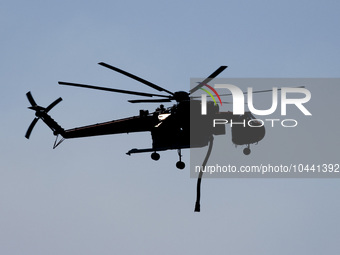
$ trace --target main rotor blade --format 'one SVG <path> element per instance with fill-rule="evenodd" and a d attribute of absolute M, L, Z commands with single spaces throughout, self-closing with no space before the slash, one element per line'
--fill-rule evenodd
<path fill-rule="evenodd" d="M 269 89 L 267 90 L 254 91 L 251 93 L 259 93 L 268 92 L 272 92 L 272 89 Z M 229 93 L 227 94 L 219 94 L 220 98 L 222 96 L 229 96 L 233 94 Z M 195 98 L 199 98 L 202 96 L 193 96 L 189 98 L 197 99 Z M 299 86 L 297 87 L 292 87 L 295 88 L 305 88 L 305 86 Z M 246 92 L 243 92 L 243 94 L 247 94 L 247 90 Z M 282 89 L 280 88 L 278 88 L 278 91 Z"/>
<path fill-rule="evenodd" d="M 198 85 L 192 89 L 190 90 L 190 94 L 194 93 L 196 91 L 202 87 L 216 77 L 223 71 L 228 67 L 226 66 L 221 66 L 208 77 Z"/>
<path fill-rule="evenodd" d="M 33 100 L 33 96 L 32 96 L 30 91 L 26 93 L 26 95 L 28 99 L 28 100 L 32 106 L 37 106 L 37 105 L 34 99 Z"/>
<path fill-rule="evenodd" d="M 61 85 L 65 85 L 79 87 L 94 89 L 120 93 L 136 95 L 150 97 L 156 96 L 161 97 L 169 98 L 170 96 L 165 95 L 161 95 L 148 93 L 132 91 L 116 89 L 89 85 L 75 83 L 63 82 L 59 81 L 58 83 Z"/>
<path fill-rule="evenodd" d="M 55 106 L 60 102 L 62 101 L 62 98 L 61 97 L 59 98 L 49 105 L 45 110 L 46 114 L 48 112 Z"/>
<path fill-rule="evenodd" d="M 30 136 L 33 129 L 35 125 L 39 119 L 39 118 L 36 117 L 32 122 L 29 127 L 26 133 L 25 137 L 26 137 L 28 140 Z"/>
<path fill-rule="evenodd" d="M 274 91 L 271 89 L 267 89 L 269 90 L 264 90 L 254 91 L 251 93 L 259 93 L 270 92 Z M 229 93 L 227 94 L 221 94 L 218 96 L 229 96 L 233 94 Z M 297 87 L 292 87 L 295 88 L 305 88 L 305 86 L 299 86 Z M 243 92 L 243 94 L 247 94 L 249 92 L 245 91 L 247 92 Z M 278 91 L 282 89 L 280 88 L 277 89 Z"/>
<path fill-rule="evenodd" d="M 146 80 L 141 78 L 137 76 L 120 69 L 110 65 L 103 62 L 98 63 L 98 64 L 115 71 L 120 73 L 131 78 L 136 80 L 142 83 L 159 91 L 164 91 L 172 95 L 174 95 L 174 93 L 159 86 Z"/>
<path fill-rule="evenodd" d="M 128 100 L 128 102 L 133 103 L 158 103 L 167 102 L 171 102 L 171 100 L 169 99 L 151 99 L 149 100 Z"/>
<path fill-rule="evenodd" d="M 222 101 L 222 104 L 233 104 L 233 102 L 226 101 Z M 207 99 L 208 102 L 214 102 L 211 100 Z M 201 97 L 199 97 L 189 97 L 192 98 L 196 98 L 194 99 L 199 98 Z M 243 104 L 248 104 L 246 102 Z"/>

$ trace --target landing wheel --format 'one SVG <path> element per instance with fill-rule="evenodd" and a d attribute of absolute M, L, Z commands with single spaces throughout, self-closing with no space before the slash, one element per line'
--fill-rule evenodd
<path fill-rule="evenodd" d="M 176 163 L 176 167 L 181 170 L 185 168 L 185 163 L 181 161 L 179 161 Z"/>
<path fill-rule="evenodd" d="M 245 155 L 249 155 L 251 152 L 250 148 L 248 147 L 244 149 L 243 152 Z"/>
<path fill-rule="evenodd" d="M 151 158 L 156 161 L 160 159 L 160 155 L 156 152 L 154 152 L 151 154 Z"/>

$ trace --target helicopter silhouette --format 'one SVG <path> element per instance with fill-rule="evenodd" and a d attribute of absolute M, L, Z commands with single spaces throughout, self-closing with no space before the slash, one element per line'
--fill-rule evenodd
<path fill-rule="evenodd" d="M 109 88 L 83 84 L 58 81 L 60 85 L 72 86 L 106 91 L 148 97 L 158 97 L 155 99 L 149 99 L 127 100 L 131 103 L 166 103 L 174 101 L 177 103 L 170 107 L 166 108 L 161 104 L 154 112 L 150 113 L 146 110 L 140 110 L 140 115 L 96 124 L 69 129 L 65 130 L 53 119 L 47 113 L 55 106 L 63 100 L 59 98 L 45 108 L 37 105 L 30 91 L 26 94 L 31 106 L 28 108 L 36 112 L 36 117 L 29 126 L 25 136 L 28 140 L 36 123 L 40 118 L 52 130 L 54 135 L 63 137 L 62 139 L 54 144 L 54 149 L 65 139 L 138 132 L 151 132 L 152 140 L 152 148 L 142 149 L 132 149 L 126 153 L 128 154 L 152 152 L 151 157 L 154 160 L 159 160 L 160 156 L 157 152 L 161 151 L 178 149 L 179 160 L 176 164 L 177 168 L 184 169 L 185 164 L 181 159 L 181 149 L 200 147 L 208 145 L 210 135 L 222 135 L 226 133 L 220 128 L 210 128 L 206 127 L 201 138 L 191 139 L 194 143 L 190 144 L 190 114 L 200 111 L 201 101 L 189 96 L 219 75 L 228 66 L 221 66 L 202 82 L 188 92 L 182 91 L 173 92 L 125 71 L 105 63 L 101 62 L 98 64 L 138 81 L 160 92 L 165 92 L 169 95 L 156 94 L 141 92 Z M 232 126 L 232 140 L 235 145 L 248 145 L 243 154 L 248 155 L 250 152 L 249 145 L 260 141 L 264 136 L 265 132 L 264 127 L 253 129 L 250 127 Z M 241 120 L 247 120 L 255 119 L 248 111 L 243 115 L 233 115 L 232 112 L 219 112 L 218 105 L 208 102 L 209 119 L 218 118 Z M 194 118 L 202 124 L 207 118 L 203 115 L 202 117 Z M 256 120 L 252 125 L 256 125 Z"/>
<path fill-rule="evenodd" d="M 265 129 L 248 111 L 243 115 L 235 115 L 231 112 L 220 112 L 218 105 L 208 101 L 207 104 L 207 115 L 201 115 L 201 101 L 191 95 L 195 92 L 210 82 L 228 67 L 226 66 L 220 66 L 209 76 L 188 92 L 184 91 L 173 92 L 132 74 L 103 62 L 97 63 L 102 66 L 122 74 L 158 91 L 167 94 L 157 94 L 117 89 L 84 84 L 58 81 L 59 85 L 78 87 L 139 96 L 151 98 L 147 99 L 127 100 L 131 103 L 166 103 L 175 102 L 173 106 L 167 108 L 162 104 L 153 112 L 145 110 L 140 110 L 139 115 L 111 121 L 68 129 L 63 128 L 48 114 L 50 110 L 63 100 L 59 98 L 46 107 L 39 106 L 34 99 L 30 91 L 26 95 L 31 106 L 27 107 L 35 112 L 35 116 L 26 133 L 25 137 L 29 139 L 32 131 L 39 119 L 40 119 L 51 129 L 56 137 L 53 147 L 54 149 L 66 139 L 78 138 L 136 132 L 151 132 L 152 142 L 152 147 L 144 149 L 132 149 L 125 154 L 129 155 L 139 153 L 151 152 L 151 157 L 154 161 L 160 159 L 159 151 L 173 150 L 177 150 L 179 159 L 175 166 L 179 169 L 185 169 L 185 164 L 182 160 L 181 149 L 205 147 L 209 145 L 208 153 L 203 163 L 205 165 L 210 155 L 213 143 L 213 137 L 217 135 L 224 135 L 226 132 L 224 126 L 220 126 L 212 127 L 210 122 L 214 119 L 223 119 L 237 121 L 250 121 L 251 126 L 234 125 L 231 129 L 232 133 L 232 142 L 236 145 L 244 145 L 248 146 L 243 151 L 246 156 L 250 154 L 250 144 L 258 143 L 265 135 Z M 200 189 L 202 173 L 199 174 L 197 185 L 197 197 L 195 211 L 200 211 Z M 190 125 L 199 125 L 200 129 L 199 136 L 194 132 L 190 132 Z"/>

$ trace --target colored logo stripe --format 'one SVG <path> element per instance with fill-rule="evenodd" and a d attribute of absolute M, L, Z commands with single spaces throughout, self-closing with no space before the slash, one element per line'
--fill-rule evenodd
<path fill-rule="evenodd" d="M 214 94 L 218 97 L 216 98 L 218 98 L 221 105 L 222 107 L 222 102 L 220 97 L 217 92 L 214 88 L 207 84 L 203 84 L 215 93 Z M 216 106 L 216 104 L 217 104 L 213 96 L 208 90 L 201 88 L 201 90 L 202 90 L 209 94 L 210 96 L 213 100 Z"/>
<path fill-rule="evenodd" d="M 205 90 L 207 89 L 199 88 L 204 91 L 208 94 L 210 95 L 210 96 L 213 100 L 215 105 L 216 105 L 216 101 L 211 93 L 207 90 Z"/>

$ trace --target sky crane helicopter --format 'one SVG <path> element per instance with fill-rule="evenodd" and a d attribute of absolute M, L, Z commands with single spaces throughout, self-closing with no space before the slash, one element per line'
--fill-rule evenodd
<path fill-rule="evenodd" d="M 201 115 L 201 101 L 191 95 L 198 90 L 211 81 L 227 68 L 227 66 L 220 66 L 209 76 L 188 92 L 184 91 L 173 92 L 146 80 L 104 62 L 97 63 L 102 66 L 122 74 L 135 80 L 158 91 L 167 94 L 157 94 L 125 90 L 75 83 L 58 81 L 59 85 L 71 86 L 126 94 L 152 98 L 148 99 L 127 100 L 131 103 L 162 103 L 155 111 L 151 113 L 146 110 L 140 110 L 139 115 L 111 121 L 69 129 L 64 129 L 48 114 L 50 110 L 63 100 L 61 97 L 56 100 L 46 107 L 39 106 L 34 99 L 30 91 L 26 95 L 31 106 L 27 108 L 35 111 L 35 116 L 27 131 L 25 137 L 29 140 L 32 130 L 40 118 L 52 131 L 56 138 L 53 149 L 66 139 L 137 132 L 151 132 L 152 140 L 152 147 L 144 149 L 132 149 L 126 153 L 127 155 L 150 152 L 152 160 L 159 160 L 160 156 L 158 151 L 174 150 L 178 151 L 179 160 L 176 164 L 177 169 L 185 169 L 185 164 L 182 160 L 181 150 L 189 148 L 197 148 L 209 145 L 208 153 L 202 165 L 205 165 L 212 148 L 213 137 L 216 135 L 225 135 L 225 126 L 211 127 L 211 122 L 214 118 L 238 121 L 242 120 L 251 121 L 253 126 L 261 126 L 253 129 L 249 126 L 244 127 L 239 125 L 231 127 L 232 133 L 232 142 L 236 145 L 245 145 L 247 146 L 243 151 L 246 156 L 250 154 L 250 144 L 258 143 L 265 136 L 265 128 L 259 124 L 249 111 L 242 115 L 235 115 L 231 112 L 219 112 L 219 106 L 211 102 L 207 102 L 207 115 Z M 197 188 L 197 197 L 195 211 L 199 211 L 200 184 L 202 176 L 201 174 L 198 179 Z M 199 137 L 190 131 L 190 125 L 200 124 L 200 129 Z M 171 102 L 176 102 L 172 107 L 165 108 L 163 104 Z M 198 115 L 191 119 L 195 122 L 190 124 L 190 114 Z M 228 96 L 232 94 L 219 95 L 222 96 Z M 257 92 L 267 92 L 267 90 Z M 61 139 L 57 140 L 60 135 Z"/>

